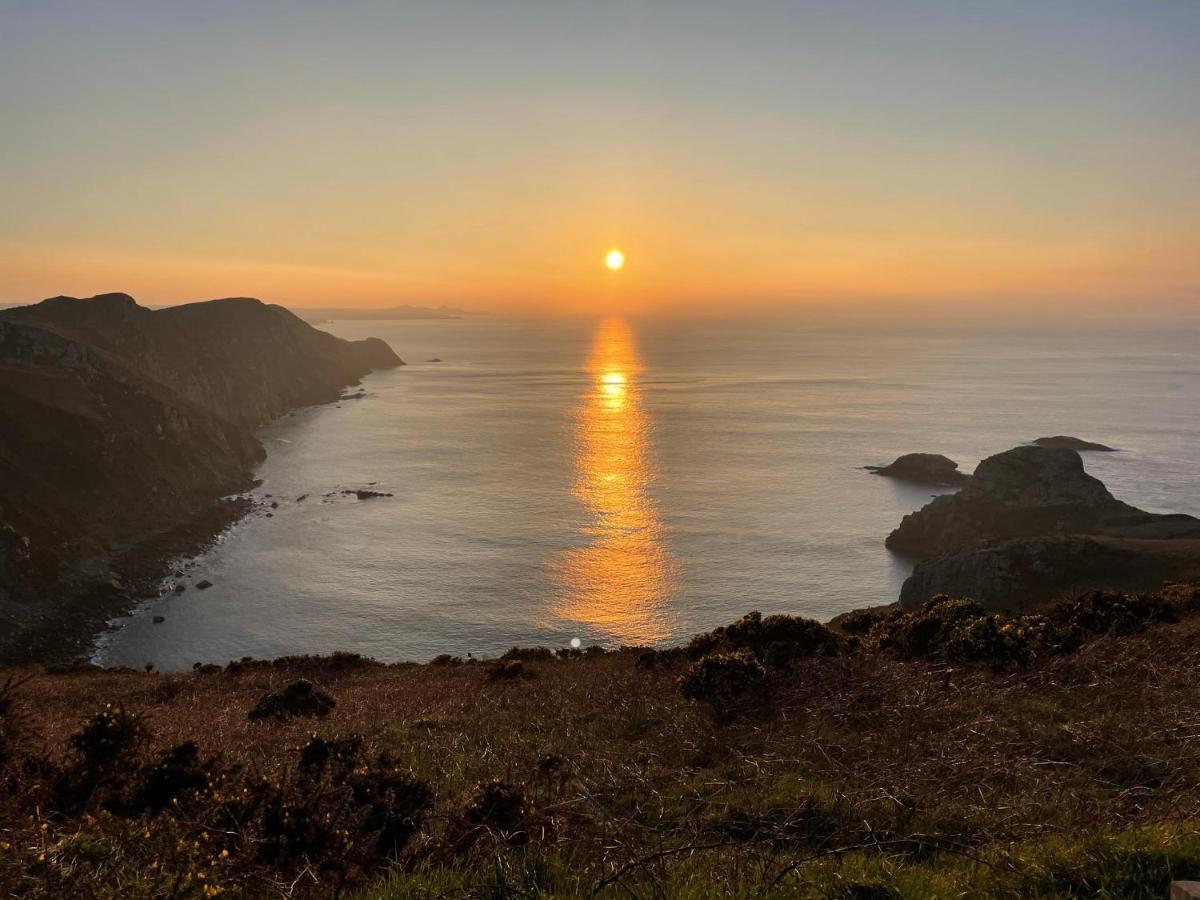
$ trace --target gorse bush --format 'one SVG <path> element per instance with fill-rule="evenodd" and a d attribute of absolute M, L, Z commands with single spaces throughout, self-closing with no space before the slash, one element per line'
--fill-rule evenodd
<path fill-rule="evenodd" d="M 708 703 L 719 709 L 728 709 L 733 703 L 764 682 L 767 674 L 766 670 L 751 651 L 747 649 L 712 653 L 693 663 L 679 679 L 679 689 L 685 698 Z"/>
<path fill-rule="evenodd" d="M 1134 634 L 1152 623 L 1177 621 L 1181 614 L 1196 609 L 1200 604 L 1195 595 L 1122 594 L 1093 591 L 1051 607 L 1045 614 L 1008 615 L 988 612 L 975 601 L 938 596 L 931 599 L 916 610 L 877 612 L 851 620 L 848 625 L 862 635 L 862 646 L 868 650 L 889 650 L 904 658 L 936 657 L 956 662 L 1025 665 L 1038 658 L 1076 652 L 1086 640 L 1107 634 Z"/>
<path fill-rule="evenodd" d="M 200 765 L 198 745 L 194 742 L 188 741 L 170 749 L 145 773 L 134 795 L 132 809 L 157 814 L 184 794 L 202 792 L 208 788 L 208 772 Z"/>
<path fill-rule="evenodd" d="M 876 622 L 866 634 L 867 646 L 892 650 L 901 657 L 910 658 L 927 656 L 941 650 L 958 628 L 964 624 L 982 618 L 986 612 L 977 602 L 939 596 L 928 601 L 917 611 L 895 614 Z"/>
<path fill-rule="evenodd" d="M 1050 611 L 1050 618 L 1058 625 L 1076 629 L 1086 634 L 1113 634 L 1120 635 L 1134 633 L 1154 622 L 1177 622 L 1181 614 L 1195 609 L 1200 601 L 1195 594 L 1170 598 L 1157 594 L 1132 594 L 1097 591 L 1091 591 L 1057 605 Z"/>
<path fill-rule="evenodd" d="M 356 735 L 341 739 L 327 739 L 314 734 L 304 746 L 299 748 L 299 768 L 302 773 L 319 777 L 326 774 L 332 767 L 342 778 L 356 765 L 362 744 L 362 738 Z"/>
<path fill-rule="evenodd" d="M 501 681 L 514 680 L 528 674 L 523 661 L 519 659 L 501 659 L 490 665 L 488 678 L 492 681 Z"/>
<path fill-rule="evenodd" d="M 549 660 L 555 658 L 555 652 L 547 647 L 532 647 L 528 648 L 516 647 L 512 647 L 499 658 L 503 661 L 517 660 L 522 661 Z"/>
<path fill-rule="evenodd" d="M 839 636 L 827 626 L 812 619 L 782 615 L 771 615 L 764 617 L 754 610 L 732 624 L 695 636 L 686 647 L 687 655 L 694 660 L 718 650 L 748 650 L 760 661 L 772 666 L 782 665 L 794 659 L 838 654 L 841 642 Z"/>
<path fill-rule="evenodd" d="M 123 755 L 134 750 L 144 733 L 139 717 L 125 709 L 122 705 L 109 703 L 84 724 L 80 731 L 70 738 L 70 746 L 78 753 L 81 766 L 86 769 L 100 769 L 113 764 Z"/>
<path fill-rule="evenodd" d="M 308 679 L 299 679 L 281 690 L 270 692 L 264 695 L 248 713 L 250 720 L 262 720 L 272 718 L 284 718 L 292 716 L 326 716 L 336 705 L 336 700 L 326 693 L 318 689 Z"/>

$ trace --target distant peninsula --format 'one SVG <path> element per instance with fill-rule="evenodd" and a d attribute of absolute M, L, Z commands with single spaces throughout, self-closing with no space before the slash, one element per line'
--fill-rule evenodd
<path fill-rule="evenodd" d="M 340 320 L 377 320 L 381 321 L 396 320 L 453 319 L 486 315 L 486 313 L 448 306 L 428 307 L 408 305 L 400 305 L 380 308 L 352 308 L 324 307 L 318 308 L 294 307 L 290 310 L 305 321 L 314 324 Z"/>

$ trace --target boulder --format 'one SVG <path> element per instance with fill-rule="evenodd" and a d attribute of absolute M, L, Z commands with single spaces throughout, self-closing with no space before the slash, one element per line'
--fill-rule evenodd
<path fill-rule="evenodd" d="M 958 485 L 967 481 L 971 476 L 958 470 L 958 464 L 944 455 L 928 453 L 909 453 L 901 456 L 887 466 L 865 466 L 867 470 L 879 475 L 917 483 L 935 485 Z"/>

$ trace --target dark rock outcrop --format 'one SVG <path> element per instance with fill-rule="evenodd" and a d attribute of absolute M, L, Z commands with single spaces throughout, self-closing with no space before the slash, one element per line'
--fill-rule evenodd
<path fill-rule="evenodd" d="M 1024 445 L 983 460 L 961 492 L 936 498 L 920 510 L 908 515 L 886 539 L 887 548 L 923 559 L 967 547 L 982 541 L 1070 534 L 1097 535 L 1142 539 L 1200 537 L 1200 520 L 1184 515 L 1157 515 L 1140 510 L 1114 498 L 1100 481 L 1085 472 L 1078 452 Z"/>
<path fill-rule="evenodd" d="M 1200 580 L 1200 539 L 1139 540 L 1077 535 L 1018 539 L 985 545 L 920 562 L 905 582 L 899 598 L 902 607 L 915 608 L 934 596 L 970 597 L 991 608 L 1030 608 L 1096 588 L 1132 592 L 1155 591 L 1166 581 Z"/>
<path fill-rule="evenodd" d="M 1041 437 L 1032 442 L 1037 446 L 1054 449 L 1065 449 L 1079 451 L 1108 452 L 1115 452 L 1115 448 L 1069 436 L 1058 435 L 1049 437 Z"/>
<path fill-rule="evenodd" d="M 886 466 L 865 466 L 867 470 L 879 475 L 917 483 L 943 486 L 964 484 L 971 476 L 958 470 L 958 464 L 944 455 L 927 453 L 909 453 L 899 457 L 892 463 Z"/>
<path fill-rule="evenodd" d="M 347 342 L 311 327 L 286 310 L 249 299 L 221 300 L 156 310 L 144 308 L 126 294 L 106 294 L 86 301 L 60 296 L 35 305 L 0 311 L 0 655 L 4 655 L 16 632 L 84 595 L 121 593 L 108 585 L 117 557 L 149 556 L 138 549 L 157 543 L 177 545 L 179 531 L 202 519 L 206 529 L 223 517 L 211 515 L 219 498 L 250 487 L 253 467 L 265 454 L 253 430 L 293 407 L 332 401 L 373 368 L 404 364 L 381 340 Z"/>
<path fill-rule="evenodd" d="M 921 559 L 901 590 L 900 603 L 911 608 L 938 594 L 972 597 L 992 607 L 1023 608 L 1092 588 L 1133 591 L 1154 590 L 1165 581 L 1200 577 L 1200 520 L 1186 515 L 1161 515 L 1145 512 L 1114 498 L 1099 480 L 1087 474 L 1076 451 L 1025 445 L 985 459 L 962 491 L 938 498 L 903 519 L 886 541 L 889 548 Z"/>

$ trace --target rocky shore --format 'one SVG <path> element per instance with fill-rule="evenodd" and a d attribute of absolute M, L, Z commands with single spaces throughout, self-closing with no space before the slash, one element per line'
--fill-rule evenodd
<path fill-rule="evenodd" d="M 40 657 L 49 645 L 69 649 L 106 614 L 129 603 L 157 581 L 170 557 L 203 544 L 240 514 L 238 503 L 221 500 L 253 486 L 253 468 L 266 454 L 254 431 L 292 408 L 334 401 L 373 369 L 404 365 L 380 339 L 348 342 L 313 328 L 285 309 L 248 298 L 223 299 L 155 310 L 142 307 L 126 294 L 107 294 L 84 300 L 64 296 L 0 312 L 0 601 L 0 660 Z"/>

